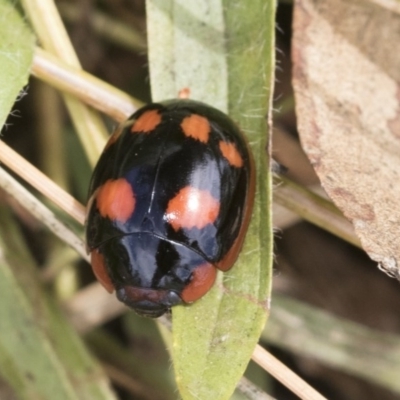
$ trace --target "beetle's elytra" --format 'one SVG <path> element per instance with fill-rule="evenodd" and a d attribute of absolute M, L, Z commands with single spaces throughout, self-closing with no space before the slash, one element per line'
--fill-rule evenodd
<path fill-rule="evenodd" d="M 98 279 L 109 292 L 116 291 L 117 297 L 141 315 L 157 318 L 175 304 L 193 302 L 201 297 L 212 287 L 218 269 L 224 271 L 231 268 L 240 252 L 251 214 L 255 188 L 254 164 L 246 141 L 238 128 L 227 115 L 208 105 L 192 100 L 171 100 L 147 105 L 139 110 L 111 136 L 96 166 L 91 180 L 87 210 L 86 237 L 93 270 Z"/>

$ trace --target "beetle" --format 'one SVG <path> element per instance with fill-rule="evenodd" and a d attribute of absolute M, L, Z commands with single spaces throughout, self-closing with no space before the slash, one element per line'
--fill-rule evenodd
<path fill-rule="evenodd" d="M 175 99 L 147 105 L 137 111 L 111 135 L 95 168 L 90 182 L 86 221 L 86 242 L 95 276 L 109 292 L 116 291 L 117 298 L 142 316 L 159 317 L 176 304 L 193 302 L 201 297 L 213 286 L 218 270 L 227 271 L 232 267 L 240 252 L 251 216 L 255 189 L 255 171 L 253 158 L 246 140 L 237 126 L 226 114 L 204 103 L 187 99 Z"/>

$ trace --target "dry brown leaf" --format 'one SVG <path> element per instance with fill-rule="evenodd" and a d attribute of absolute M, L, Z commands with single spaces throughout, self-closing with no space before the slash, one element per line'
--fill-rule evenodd
<path fill-rule="evenodd" d="M 303 146 L 329 196 L 352 222 L 364 248 L 372 259 L 376 260 L 385 272 L 400 279 L 400 179 L 400 4 L 389 0 L 370 1 L 348 0 L 298 0 L 295 4 L 292 57 L 294 65 L 294 84 L 299 130 Z"/>

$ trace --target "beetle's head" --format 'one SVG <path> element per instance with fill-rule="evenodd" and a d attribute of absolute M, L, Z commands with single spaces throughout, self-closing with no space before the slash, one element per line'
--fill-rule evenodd
<path fill-rule="evenodd" d="M 173 306 L 182 303 L 182 299 L 180 297 L 175 291 L 167 290 L 141 288 L 130 286 L 124 286 L 116 290 L 117 298 L 141 316 L 156 318 L 162 315 L 166 312 Z"/>

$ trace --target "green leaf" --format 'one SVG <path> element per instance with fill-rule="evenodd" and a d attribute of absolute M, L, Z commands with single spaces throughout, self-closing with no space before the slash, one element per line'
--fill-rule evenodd
<path fill-rule="evenodd" d="M 246 367 L 267 317 L 271 283 L 272 248 L 271 201 L 271 182 L 267 152 L 268 134 L 267 116 L 270 117 L 274 66 L 274 34 L 275 2 L 266 0 L 247 2 L 238 0 L 228 1 L 147 0 L 147 5 L 150 72 L 153 101 L 175 97 L 182 88 L 189 88 L 191 98 L 206 102 L 228 112 L 246 134 L 252 148 L 257 168 L 257 193 L 252 220 L 240 258 L 230 272 L 219 275 L 217 283 L 207 295 L 192 305 L 175 307 L 173 311 L 173 360 L 178 385 L 183 399 L 229 399 Z"/>
<path fill-rule="evenodd" d="M 37 270 L 20 234 L 7 209 L 0 208 L 0 291 L 1 295 L 0 308 L 0 379 L 3 396 L 5 386 L 7 391 L 7 398 L 32 399 L 115 399 L 108 382 L 101 369 L 89 355 L 81 340 L 66 321 L 61 312 L 42 290 L 36 275 Z M 3 125 L 20 91 L 27 83 L 34 50 L 35 38 L 21 16 L 9 0 L 0 0 L 0 127 Z"/>
<path fill-rule="evenodd" d="M 0 127 L 3 126 L 10 111 L 19 93 L 23 87 L 28 82 L 29 72 L 33 57 L 34 43 L 35 39 L 32 33 L 23 20 L 21 16 L 14 7 L 9 0 L 0 0 L 0 86 L 1 90 L 0 95 Z"/>
<path fill-rule="evenodd" d="M 7 384 L 10 394 L 9 398 L 30 399 L 115 399 L 108 382 L 101 369 L 90 356 L 81 340 L 65 319 L 55 303 L 43 291 L 37 279 L 34 263 L 24 244 L 15 222 L 11 217 L 8 209 L 0 208 L 0 215 L 0 291 L 1 295 L 0 310 L 0 381 Z"/>
<path fill-rule="evenodd" d="M 228 104 L 228 75 L 224 44 L 224 19 L 222 5 L 219 1 L 150 0 L 146 0 L 150 71 L 153 102 L 177 97 L 180 90 L 184 88 L 190 88 L 190 98 L 202 101 L 226 112 Z"/>

